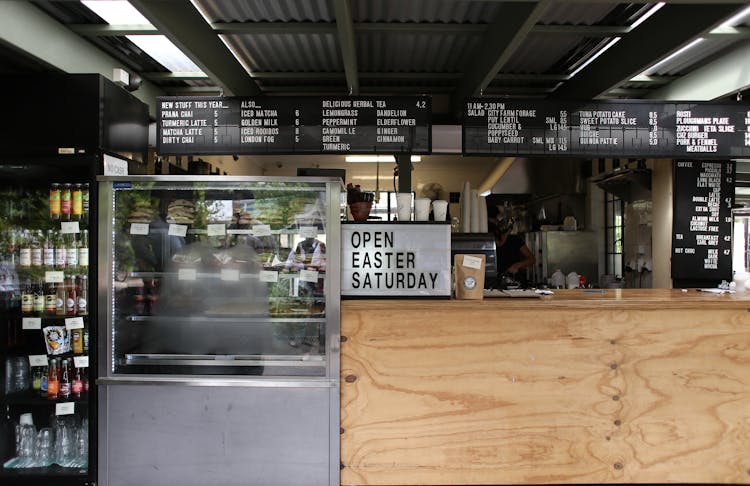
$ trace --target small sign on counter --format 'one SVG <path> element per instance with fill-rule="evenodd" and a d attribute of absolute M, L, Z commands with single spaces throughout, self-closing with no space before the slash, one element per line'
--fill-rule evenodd
<path fill-rule="evenodd" d="M 342 261 L 341 296 L 400 297 L 447 297 L 451 296 L 450 225 L 442 223 L 426 224 L 359 223 L 342 225 Z"/>

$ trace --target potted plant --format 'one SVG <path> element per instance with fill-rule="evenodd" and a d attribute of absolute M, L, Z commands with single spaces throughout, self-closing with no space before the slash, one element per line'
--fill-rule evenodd
<path fill-rule="evenodd" d="M 373 192 L 362 191 L 359 185 L 354 185 L 350 182 L 347 186 L 347 202 L 349 206 L 352 217 L 355 221 L 367 221 L 375 196 Z"/>

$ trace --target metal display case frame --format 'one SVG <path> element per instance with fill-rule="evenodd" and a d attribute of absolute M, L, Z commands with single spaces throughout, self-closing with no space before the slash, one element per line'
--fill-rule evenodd
<path fill-rule="evenodd" d="M 142 414 L 155 415 L 174 407 L 175 420 L 188 421 L 206 419 L 210 421 L 220 420 L 223 412 L 231 416 L 233 407 L 252 404 L 247 422 L 237 422 L 239 428 L 265 419 L 274 423 L 278 414 L 289 414 L 278 422 L 284 429 L 289 420 L 302 430 L 300 438 L 282 436 L 264 437 L 262 443 L 247 446 L 248 457 L 262 456 L 276 447 L 293 455 L 298 452 L 303 464 L 313 451 L 287 451 L 291 444 L 298 442 L 300 448 L 312 448 L 307 436 L 315 435 L 309 428 L 313 422 L 326 422 L 327 470 L 324 481 L 318 457 L 310 459 L 310 464 L 318 461 L 311 472 L 304 469 L 285 471 L 284 465 L 276 466 L 277 471 L 252 479 L 245 477 L 238 484 L 256 484 L 266 486 L 277 484 L 319 484 L 338 485 L 340 480 L 340 252 L 342 197 L 343 182 L 336 178 L 298 177 L 172 176 L 126 176 L 122 177 L 99 177 L 99 274 L 98 285 L 100 342 L 98 370 L 99 400 L 99 443 L 100 447 L 99 482 L 103 484 L 125 484 L 123 467 L 141 471 L 156 467 L 155 476 L 127 474 L 129 481 L 177 480 L 182 484 L 202 484 L 217 483 L 225 473 L 224 484 L 235 484 L 232 478 L 249 465 L 232 463 L 243 452 L 229 449 L 220 460 L 225 462 L 218 477 L 207 472 L 214 465 L 206 466 L 189 445 L 191 437 L 177 445 L 178 455 L 196 462 L 173 476 L 163 476 L 168 466 L 160 469 L 157 458 L 138 457 L 127 435 L 131 434 L 139 440 L 160 443 L 167 431 L 157 425 L 152 432 L 146 431 L 148 420 L 139 418 L 137 409 L 147 402 Z M 285 376 L 165 374 L 137 374 L 116 372 L 113 345 L 115 291 L 113 287 L 115 267 L 113 242 L 115 201 L 115 184 L 144 183 L 210 183 L 235 184 L 272 183 L 279 184 L 310 183 L 325 187 L 325 218 L 326 254 L 325 289 L 325 376 Z M 180 401 L 190 409 L 193 399 L 220 404 L 224 408 L 181 410 Z M 289 406 L 297 412 L 291 413 L 285 407 L 288 403 L 303 404 L 305 408 Z M 261 427 L 253 429 L 252 434 L 265 434 Z M 199 431 L 202 426 L 200 422 L 190 426 Z M 313 409 L 318 410 L 314 416 L 304 415 Z M 302 476 L 290 479 L 285 474 Z M 328 416 L 320 417 L 323 409 Z M 265 405 L 264 400 L 277 405 Z"/>

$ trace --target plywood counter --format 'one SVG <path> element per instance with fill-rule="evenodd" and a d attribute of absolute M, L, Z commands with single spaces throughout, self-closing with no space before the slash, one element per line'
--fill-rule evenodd
<path fill-rule="evenodd" d="M 750 294 L 718 295 L 670 290 L 585 292 L 573 289 L 542 299 L 487 299 L 479 301 L 371 300 L 342 302 L 342 485 L 632 483 L 750 483 Z"/>

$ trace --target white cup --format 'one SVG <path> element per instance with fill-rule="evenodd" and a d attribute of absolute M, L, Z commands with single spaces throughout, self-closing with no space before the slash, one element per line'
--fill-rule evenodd
<path fill-rule="evenodd" d="M 428 221 L 429 217 L 430 206 L 431 200 L 428 198 L 417 198 L 415 201 L 415 221 Z"/>
<path fill-rule="evenodd" d="M 447 214 L 448 201 L 444 200 L 436 200 L 432 202 L 433 214 L 435 221 L 445 221 Z"/>
<path fill-rule="evenodd" d="M 397 213 L 398 221 L 411 221 L 411 215 L 412 193 L 397 193 Z"/>

